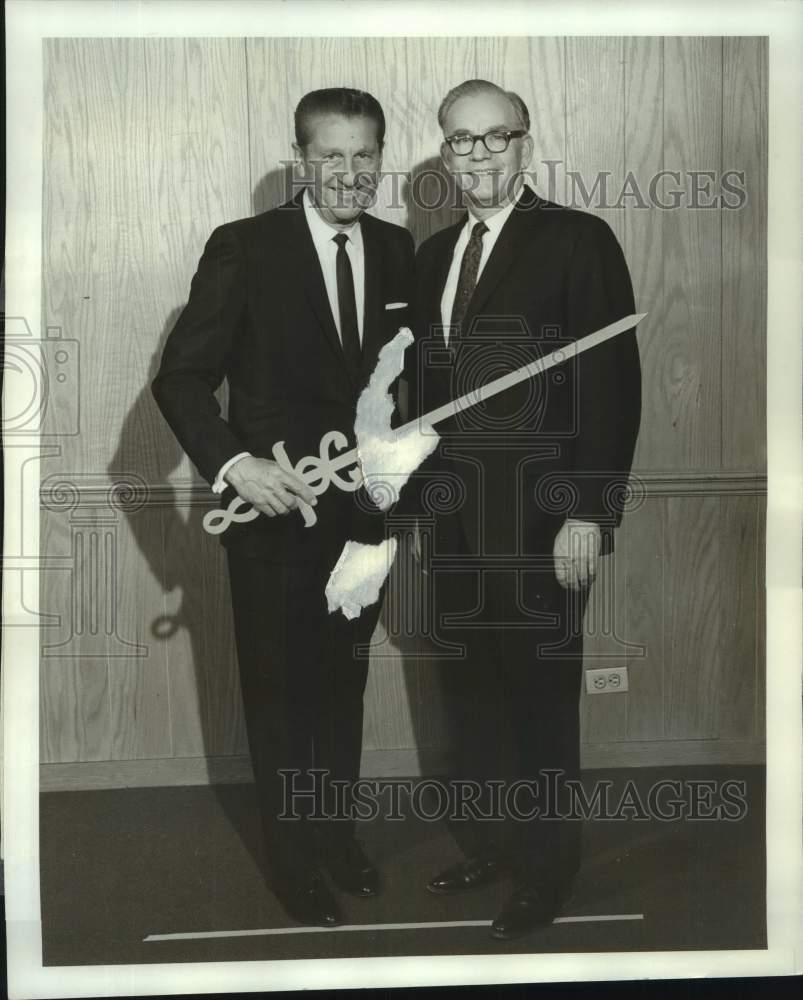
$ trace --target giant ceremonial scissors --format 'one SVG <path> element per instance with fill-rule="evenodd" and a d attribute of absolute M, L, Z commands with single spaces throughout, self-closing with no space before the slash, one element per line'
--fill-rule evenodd
<path fill-rule="evenodd" d="M 383 350 L 377 370 L 358 401 L 356 430 L 358 446 L 349 450 L 347 437 L 340 430 L 329 431 L 322 436 L 318 456 L 306 456 L 293 465 L 281 440 L 272 447 L 273 459 L 284 469 L 297 475 L 317 497 L 332 485 L 346 492 L 356 492 L 364 482 L 363 463 L 367 432 L 361 433 L 360 418 L 370 397 L 382 396 L 400 371 L 404 351 L 414 340 L 409 330 L 403 328 Z M 490 398 L 520 382 L 534 377 L 636 326 L 647 314 L 632 314 L 586 336 L 561 347 L 547 355 L 491 381 L 396 429 L 390 429 L 391 404 L 386 408 L 379 407 L 386 418 L 387 427 L 370 429 L 372 436 L 391 450 L 397 443 L 425 431 L 424 445 L 418 451 L 418 462 L 401 477 L 404 482 L 437 443 L 438 437 L 431 429 L 434 425 Z M 235 496 L 226 509 L 215 509 L 205 515 L 202 526 L 211 534 L 220 534 L 233 522 L 248 522 L 258 517 L 260 512 L 241 497 Z M 317 518 L 313 508 L 299 497 L 295 497 L 306 527 L 315 525 Z M 381 478 L 381 471 L 371 478 Z"/>

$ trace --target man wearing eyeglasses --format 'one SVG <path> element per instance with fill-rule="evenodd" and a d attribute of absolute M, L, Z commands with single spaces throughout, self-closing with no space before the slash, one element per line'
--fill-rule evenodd
<path fill-rule="evenodd" d="M 455 829 L 466 857 L 433 877 L 426 887 L 437 896 L 465 892 L 503 878 L 513 879 L 512 894 L 492 924 L 492 936 L 508 940 L 550 923 L 565 903 L 580 862 L 580 823 L 570 818 L 569 779 L 579 779 L 579 698 L 582 673 L 582 623 L 588 594 L 601 557 L 612 551 L 640 420 L 640 371 L 635 332 L 631 330 L 530 382 L 525 382 L 439 426 L 440 446 L 424 468 L 422 502 L 426 509 L 426 490 L 440 477 L 453 500 L 435 510 L 429 578 L 434 604 L 434 638 L 446 652 L 440 673 L 455 762 L 451 777 L 468 805 Z M 437 116 L 445 137 L 440 153 L 468 208 L 467 220 L 433 235 L 417 253 L 416 337 L 408 372 L 413 412 L 422 414 L 494 378 L 634 312 L 632 287 L 623 254 L 611 230 L 602 219 L 540 199 L 523 177 L 535 150 L 528 110 L 520 97 L 486 81 L 471 79 L 445 96 Z"/>

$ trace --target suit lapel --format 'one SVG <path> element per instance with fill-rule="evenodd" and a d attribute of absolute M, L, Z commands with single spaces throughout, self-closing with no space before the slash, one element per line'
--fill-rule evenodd
<path fill-rule="evenodd" d="M 363 376 L 369 376 L 375 367 L 378 354 L 383 344 L 382 318 L 383 310 L 382 281 L 384 264 L 383 255 L 383 245 L 376 232 L 371 217 L 363 215 L 360 224 L 363 242 L 364 278 L 364 297 L 362 363 L 361 369 Z"/>
<path fill-rule="evenodd" d="M 432 269 L 429 289 L 429 293 L 425 300 L 427 320 L 430 330 L 438 330 L 436 336 L 441 341 L 441 346 L 445 347 L 446 343 L 443 337 L 441 302 L 446 282 L 452 261 L 456 244 L 465 222 L 465 219 L 448 230 L 442 251 L 437 255 L 436 266 Z"/>
<path fill-rule="evenodd" d="M 348 369 L 329 302 L 320 263 L 311 234 L 307 225 L 301 200 L 302 193 L 287 206 L 292 219 L 293 231 L 292 245 L 298 257 L 298 269 L 308 301 L 315 315 L 324 338 L 338 362 L 348 374 Z"/>
<path fill-rule="evenodd" d="M 418 301 L 421 310 L 419 336 L 425 338 L 428 344 L 427 350 L 445 351 L 447 346 L 444 336 L 441 309 L 441 301 L 457 241 L 464 224 L 464 220 L 442 232 L 442 245 L 434 250 L 432 262 L 426 274 L 419 279 L 422 283 L 422 294 Z M 427 401 L 426 408 L 430 409 L 453 398 L 451 369 L 441 362 L 429 371 L 427 379 L 431 389 L 439 386 L 434 396 Z"/>

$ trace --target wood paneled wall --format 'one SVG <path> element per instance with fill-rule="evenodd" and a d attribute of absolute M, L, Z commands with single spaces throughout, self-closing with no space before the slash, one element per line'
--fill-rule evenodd
<path fill-rule="evenodd" d="M 80 361 L 79 381 L 50 379 L 48 425 L 52 456 L 43 460 L 42 546 L 51 566 L 42 573 L 42 611 L 51 616 L 42 630 L 42 762 L 49 763 L 234 758 L 246 752 L 224 558 L 217 542 L 200 528 L 210 497 L 157 411 L 148 389 L 167 334 L 183 304 L 204 242 L 216 224 L 267 209 L 286 197 L 293 108 L 305 91 L 340 84 L 367 88 L 381 101 L 388 120 L 385 170 L 411 174 L 384 179 L 375 214 L 410 227 L 418 241 L 457 217 L 450 204 L 431 212 L 412 205 L 411 185 L 431 199 L 438 147 L 437 106 L 448 88 L 469 77 L 484 76 L 520 93 L 530 108 L 540 191 L 566 201 L 577 171 L 590 189 L 597 171 L 606 171 L 614 200 L 629 176 L 645 193 L 657 171 L 715 171 L 743 170 L 747 201 L 740 209 L 640 206 L 630 197 L 620 208 L 588 207 L 606 217 L 626 251 L 639 309 L 650 313 L 639 332 L 644 376 L 644 417 L 634 466 L 647 493 L 628 515 L 587 617 L 587 666 L 628 663 L 630 692 L 583 698 L 586 763 L 756 759 L 763 737 L 763 615 L 767 44 L 762 38 L 515 38 L 199 39 L 57 39 L 45 43 L 44 323 Z M 417 636 L 388 640 L 412 586 L 400 563 L 377 641 L 369 685 L 365 743 L 370 767 L 408 769 L 443 748 L 433 665 Z M 667 175 L 657 190 L 668 200 L 674 181 Z"/>

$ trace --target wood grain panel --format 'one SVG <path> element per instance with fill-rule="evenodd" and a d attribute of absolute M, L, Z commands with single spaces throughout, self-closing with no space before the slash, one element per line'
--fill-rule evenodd
<path fill-rule="evenodd" d="M 409 191 L 408 177 L 411 163 L 413 136 L 409 127 L 408 117 L 407 38 L 366 38 L 365 42 L 367 50 L 369 72 L 365 87 L 380 100 L 386 119 L 386 139 L 383 154 L 383 180 L 378 190 L 376 206 L 370 210 L 376 217 L 407 227 L 409 219 L 408 205 Z"/>
<path fill-rule="evenodd" d="M 55 635 L 43 630 L 42 691 L 42 724 L 45 759 L 92 760 L 141 756 L 169 756 L 170 735 L 168 722 L 166 664 L 163 650 L 150 642 L 149 627 L 163 609 L 158 564 L 154 571 L 140 554 L 128 522 L 118 512 L 89 510 L 71 514 L 44 511 L 42 520 L 50 525 L 43 540 L 50 559 L 66 550 L 67 568 L 42 572 L 43 607 L 62 618 Z M 143 511 L 131 516 L 141 534 L 158 539 L 160 511 Z"/>
<path fill-rule="evenodd" d="M 114 761 L 44 764 L 40 769 L 40 788 L 41 792 L 118 788 L 201 785 L 206 784 L 243 784 L 253 780 L 250 760 L 246 755 L 217 758 L 169 758 L 160 760 Z M 689 741 L 684 740 L 584 745 L 581 749 L 581 768 L 586 769 L 643 766 L 647 767 L 690 766 L 705 764 L 760 765 L 766 760 L 764 743 L 749 740 Z M 397 749 L 364 751 L 361 762 L 361 774 L 365 777 L 394 778 L 422 775 L 442 775 L 447 767 L 447 757 L 439 750 Z"/>
<path fill-rule="evenodd" d="M 667 737 L 674 739 L 712 738 L 717 736 L 718 705 L 722 666 L 719 625 L 722 597 L 720 590 L 720 550 L 722 541 L 719 498 L 670 498 L 666 500 L 665 543 L 663 604 L 665 609 L 664 660 L 664 726 Z"/>
<path fill-rule="evenodd" d="M 197 606 L 204 592 L 197 555 L 191 567 L 179 559 L 181 543 L 174 536 L 182 537 L 181 525 L 186 519 L 186 512 L 166 510 L 160 512 L 167 525 L 160 538 L 165 550 L 165 562 L 176 577 L 171 590 L 164 586 L 163 607 L 165 634 L 158 640 L 164 648 L 167 664 L 167 678 L 169 697 L 169 722 L 171 738 L 171 757 L 203 757 L 207 752 L 211 754 L 211 741 L 207 732 L 209 705 L 206 665 L 201 637 L 204 619 L 198 620 Z"/>
<path fill-rule="evenodd" d="M 758 500 L 756 507 L 756 535 L 757 543 L 756 594 L 755 663 L 756 667 L 755 678 L 756 696 L 755 700 L 754 737 L 760 740 L 766 739 L 766 521 L 767 509 L 766 496 Z"/>
<path fill-rule="evenodd" d="M 729 469 L 764 469 L 766 460 L 766 201 L 767 197 L 766 38 L 723 38 L 722 172 L 743 171 L 746 200 L 739 208 L 721 210 L 722 249 L 722 466 Z"/>
<path fill-rule="evenodd" d="M 717 733 L 719 737 L 743 737 L 752 730 L 756 700 L 756 649 L 759 572 L 757 498 L 749 497 L 720 498 L 720 579 L 721 605 L 720 636 L 722 664 L 717 707 Z"/>
<path fill-rule="evenodd" d="M 49 558 L 66 549 L 65 567 L 42 572 L 42 607 L 61 618 L 56 630 L 43 629 L 42 667 L 43 743 L 49 760 L 58 744 L 59 759 L 100 759 L 104 756 L 119 757 L 169 755 L 170 743 L 167 702 L 166 658 L 160 645 L 151 643 L 149 627 L 162 611 L 162 590 L 159 578 L 160 552 L 154 570 L 140 554 L 128 521 L 121 514 L 107 510 L 89 510 L 76 513 L 44 512 L 43 523 L 49 524 L 43 540 Z M 131 516 L 140 534 L 158 539 L 160 511 L 142 510 Z"/>
<path fill-rule="evenodd" d="M 73 655 L 43 657 L 40 663 L 40 758 L 42 762 L 105 760 L 111 758 L 111 719 L 109 693 L 108 663 L 106 659 L 86 659 Z M 39 572 L 40 592 L 39 608 L 44 615 L 57 617 L 58 623 L 42 628 L 41 641 L 54 644 L 67 641 L 71 633 L 73 600 L 72 595 L 73 576 L 71 555 L 72 539 L 69 524 L 64 514 L 42 510 L 40 545 L 52 561 L 61 556 L 64 560 L 64 568 L 44 567 Z"/>
<path fill-rule="evenodd" d="M 47 325 L 61 326 L 65 336 L 80 340 L 82 347 L 81 389 L 92 393 L 92 407 L 84 407 L 80 436 L 65 439 L 61 459 L 48 461 L 45 472 L 58 468 L 75 470 L 91 468 L 105 452 L 110 430 L 123 416 L 121 393 L 131 393 L 131 384 L 122 385 L 128 367 L 135 325 L 125 314 L 141 309 L 136 271 L 139 266 L 134 211 L 143 177 L 135 152 L 145 149 L 142 110 L 146 97 L 144 44 L 124 43 L 111 39 L 82 40 L 60 39 L 45 42 L 45 112 L 44 161 L 46 181 L 43 203 L 45 289 L 42 303 Z"/>
<path fill-rule="evenodd" d="M 243 42 L 229 39 L 187 40 L 56 40 L 48 44 L 46 63 L 45 202 L 45 313 L 47 325 L 56 325 L 81 342 L 81 390 L 92 404 L 82 406 L 81 434 L 66 440 L 61 459 L 45 469 L 104 470 L 116 449 L 121 467 L 154 479 L 159 451 L 171 447 L 170 432 L 150 399 L 143 400 L 140 391 L 150 378 L 176 307 L 186 301 L 189 282 L 206 239 L 214 225 L 248 213 L 244 54 Z M 179 458 L 178 475 L 193 475 L 187 458 Z M 137 419 L 122 433 L 130 408 L 137 408 Z"/>
<path fill-rule="evenodd" d="M 255 206 L 258 211 L 275 206 L 293 195 L 288 169 L 278 164 L 293 159 L 293 113 L 301 97 L 312 90 L 338 86 L 353 87 L 369 91 L 381 104 L 386 120 L 386 141 L 383 158 L 384 178 L 371 214 L 405 226 L 407 214 L 403 198 L 405 187 L 403 173 L 408 169 L 410 136 L 406 126 L 406 42 L 404 38 L 342 38 L 322 38 L 249 39 L 248 44 L 249 112 L 252 149 L 252 174 L 256 185 Z"/>
<path fill-rule="evenodd" d="M 682 740 L 633 741 L 627 743 L 593 744 L 584 745 L 581 749 L 581 769 L 633 767 L 692 767 L 696 765 L 757 765 L 765 763 L 766 751 L 764 743 L 753 740 Z"/>
<path fill-rule="evenodd" d="M 626 609 L 622 600 L 625 591 L 628 560 L 627 542 L 620 532 L 615 552 L 600 561 L 597 578 L 590 591 L 584 620 L 583 669 L 600 669 L 627 665 L 627 648 L 623 640 L 626 633 Z M 599 695 L 586 693 L 584 686 L 581 701 L 581 729 L 583 742 L 608 742 L 626 738 L 629 694 L 623 692 Z"/>
<path fill-rule="evenodd" d="M 663 739 L 663 697 L 665 677 L 664 627 L 666 590 L 664 584 L 666 545 L 664 534 L 665 500 L 648 499 L 638 510 L 626 514 L 618 534 L 617 547 L 624 541 L 627 567 L 624 600 L 625 639 L 631 644 L 643 646 L 643 656 L 638 649 L 632 649 L 627 659 L 629 678 L 627 739 L 632 740 Z"/>
<path fill-rule="evenodd" d="M 623 246 L 630 271 L 637 310 L 649 314 L 638 326 L 638 342 L 642 371 L 643 413 L 633 466 L 640 471 L 649 467 L 657 447 L 656 440 L 667 434 L 660 412 L 655 412 L 655 395 L 649 389 L 660 381 L 664 363 L 662 329 L 664 308 L 662 255 L 663 211 L 649 200 L 651 181 L 663 165 L 663 40 L 636 37 L 623 40 L 624 76 L 624 187 L 620 193 L 624 224 Z M 628 740 L 660 739 L 663 735 L 663 693 L 664 675 L 663 616 L 664 504 L 649 500 L 627 515 L 618 533 L 617 547 L 624 545 L 626 563 L 625 604 L 625 636 L 628 641 L 643 646 L 643 657 L 635 652 L 627 658 L 629 678 L 627 733 Z"/>
<path fill-rule="evenodd" d="M 743 477 L 764 471 L 765 248 L 767 42 L 750 38 L 413 38 L 49 40 L 45 47 L 44 316 L 81 347 L 80 395 L 71 382 L 57 385 L 50 417 L 59 431 L 81 395 L 81 434 L 62 440 L 61 457 L 43 462 L 43 476 L 57 469 L 70 476 L 133 472 L 162 487 L 199 480 L 155 408 L 148 388 L 165 338 L 183 304 L 204 242 L 216 224 L 270 207 L 286 195 L 279 161 L 291 158 L 293 108 L 303 93 L 320 86 L 351 85 L 368 89 L 382 102 L 388 122 L 385 170 L 419 174 L 439 164 L 438 105 L 450 86 L 480 75 L 518 91 L 530 107 L 541 193 L 563 202 L 566 193 L 547 188 L 543 160 L 559 159 L 591 188 L 598 171 L 609 171 L 609 195 L 617 196 L 629 173 L 643 193 L 658 170 L 745 170 L 748 201 L 738 210 L 642 207 L 626 197 L 622 209 L 589 208 L 609 221 L 626 251 L 639 309 L 651 313 L 639 332 L 644 378 L 644 414 L 635 462 L 658 490 L 620 528 L 611 577 L 594 585 L 600 615 L 612 595 L 614 634 L 591 629 L 585 666 L 603 665 L 621 654 L 630 669 L 630 693 L 583 699 L 583 732 L 592 754 L 665 753 L 755 754 L 764 733 L 764 500 Z M 101 503 L 78 532 L 68 511 L 43 513 L 42 551 L 66 561 L 42 574 L 42 609 L 60 614 L 61 623 L 43 631 L 41 746 L 43 762 L 243 755 L 246 750 L 224 554 L 199 526 L 203 508 L 178 505 L 111 517 Z M 401 636 L 386 609 L 370 668 L 364 740 L 368 757 L 399 750 L 407 767 L 417 752 L 441 754 L 445 742 L 435 660 L 425 658 L 421 635 Z M 451 199 L 435 210 L 411 203 L 412 188 L 386 178 L 374 214 L 409 225 L 418 241 L 460 216 Z M 116 632 L 73 635 L 77 615 L 94 614 L 99 627 L 109 609 L 88 599 L 92 566 L 103 573 L 106 538 L 115 541 Z M 403 591 L 400 608 L 416 598 L 413 577 L 396 568 L 390 585 Z M 177 632 L 158 639 L 149 629 L 163 615 L 177 617 Z M 621 647 L 628 641 L 646 646 L 644 659 Z M 676 183 L 669 177 L 657 191 L 667 202 Z M 430 201 L 438 186 L 431 176 L 421 190 Z M 83 577 L 75 575 L 79 547 Z"/>
<path fill-rule="evenodd" d="M 249 163 L 253 213 L 263 212 L 286 202 L 293 195 L 290 163 L 293 159 L 293 109 L 288 90 L 287 59 L 292 53 L 296 39 L 280 38 L 247 38 L 246 43 L 248 101 Z"/>
<path fill-rule="evenodd" d="M 661 385 L 668 360 L 663 335 L 664 308 L 663 263 L 663 210 L 650 199 L 651 185 L 663 166 L 663 137 L 662 132 L 664 108 L 663 40 L 652 38 L 627 38 L 624 43 L 625 72 L 624 119 L 624 145 L 625 191 L 622 197 L 624 220 L 624 249 L 632 280 L 637 311 L 649 313 L 638 327 L 637 335 L 642 371 L 643 397 L 643 414 L 633 465 L 640 471 L 653 467 L 667 451 L 666 439 L 672 434 L 671 419 L 662 393 L 652 391 L 652 387 Z"/>
<path fill-rule="evenodd" d="M 476 38 L 417 38 L 408 40 L 407 53 L 408 101 L 406 118 L 411 139 L 410 153 L 411 191 L 408 207 L 408 224 L 418 245 L 431 234 L 459 220 L 463 214 L 451 183 L 442 167 L 439 152 L 443 136 L 437 122 L 438 107 L 448 91 L 459 83 L 476 77 Z"/>
<path fill-rule="evenodd" d="M 482 37 L 476 40 L 477 76 L 518 93 L 528 107 L 531 123 L 530 129 L 535 145 L 533 160 L 529 168 L 533 175 L 530 179 L 541 196 L 562 203 L 565 197 L 566 121 L 565 114 L 566 92 L 565 43 L 562 38 Z"/>
<path fill-rule="evenodd" d="M 166 649 L 163 643 L 154 636 L 153 629 L 164 610 L 161 552 L 154 547 L 149 549 L 145 558 L 135 538 L 160 539 L 161 511 L 146 508 L 119 521 L 117 578 L 119 582 L 118 617 L 124 628 L 124 638 L 145 648 L 145 657 L 132 658 L 124 655 L 109 656 L 109 685 L 112 720 L 112 758 L 162 757 L 172 755 Z"/>
<path fill-rule="evenodd" d="M 163 582 L 165 611 L 177 630 L 163 639 L 168 666 L 172 752 L 177 757 L 199 755 L 212 756 L 247 752 L 247 747 L 234 639 L 228 578 L 225 554 L 217 539 L 207 535 L 200 524 L 204 512 L 196 507 L 186 510 L 165 508 L 161 511 L 165 574 Z"/>
<path fill-rule="evenodd" d="M 662 420 L 667 436 L 654 438 L 650 466 L 677 469 L 719 468 L 721 460 L 721 261 L 720 216 L 716 210 L 689 207 L 689 171 L 719 170 L 721 159 L 722 104 L 722 39 L 710 38 L 666 38 L 664 42 L 665 113 L 664 122 L 664 167 L 685 176 L 687 193 L 678 207 L 665 210 L 663 225 L 664 305 L 662 381 L 650 387 L 657 401 L 646 412 L 647 419 Z M 666 204 L 672 205 L 673 191 L 682 191 L 684 186 L 667 177 L 662 196 Z"/>
<path fill-rule="evenodd" d="M 140 318 L 150 347 L 154 332 L 171 329 L 176 309 L 186 302 L 190 282 L 206 240 L 216 225 L 251 214 L 248 157 L 247 104 L 244 40 L 238 39 L 151 39 L 145 45 L 148 100 L 143 112 L 148 124 L 148 148 L 140 151 L 138 168 L 149 181 L 142 186 L 138 215 L 149 224 L 140 226 L 141 256 L 150 265 L 144 270 L 139 295 L 149 310 Z M 173 447 L 172 433 L 149 399 L 158 437 L 152 449 L 148 441 L 143 455 L 140 442 L 132 458 L 153 469 L 153 455 Z M 183 455 L 171 478 L 198 477 L 190 462 Z"/>
<path fill-rule="evenodd" d="M 293 50 L 286 55 L 290 108 L 294 108 L 302 96 L 309 91 L 325 87 L 342 86 L 366 89 L 372 72 L 369 66 L 367 39 L 354 37 L 305 37 L 286 40 Z"/>
<path fill-rule="evenodd" d="M 624 246 L 625 239 L 624 212 L 604 205 L 615 202 L 624 182 L 624 104 L 623 39 L 616 37 L 566 38 L 566 143 L 567 203 L 604 218 Z M 595 185 L 599 178 L 601 187 L 595 195 Z M 585 203 L 583 190 L 589 194 L 589 204 Z M 607 184 L 607 197 L 603 192 L 602 184 Z"/>

